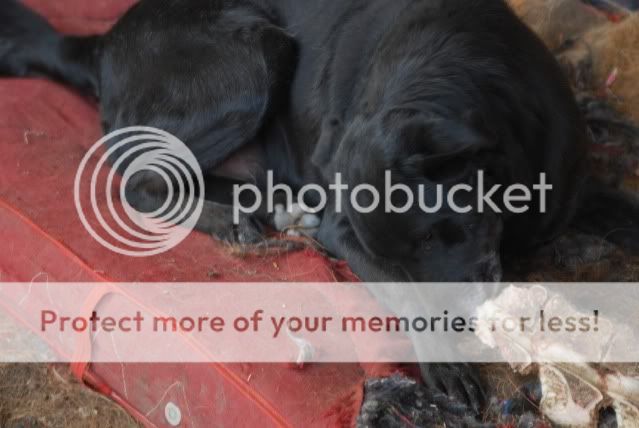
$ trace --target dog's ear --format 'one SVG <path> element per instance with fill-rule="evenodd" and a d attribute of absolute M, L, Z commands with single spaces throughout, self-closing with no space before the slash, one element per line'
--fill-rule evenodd
<path fill-rule="evenodd" d="M 457 120 L 438 117 L 426 117 L 422 115 L 416 115 L 402 121 L 399 125 L 399 145 L 401 149 L 400 158 L 396 158 L 398 162 L 398 166 L 405 174 L 425 176 L 429 178 L 452 175 L 468 165 L 468 160 L 481 151 L 495 148 L 495 141 L 487 137 L 476 128 L 467 116 Z"/>

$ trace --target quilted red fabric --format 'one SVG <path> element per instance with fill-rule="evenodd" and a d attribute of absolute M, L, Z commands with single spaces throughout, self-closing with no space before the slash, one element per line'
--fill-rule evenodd
<path fill-rule="evenodd" d="M 75 211 L 72 192 L 74 176 L 87 148 L 100 138 L 99 117 L 95 104 L 57 84 L 41 80 L 1 79 L 0 87 L 0 281 L 7 281 L 162 281 L 228 281 L 245 282 L 298 281 L 331 282 L 355 279 L 346 267 L 310 250 L 278 257 L 237 258 L 207 236 L 194 233 L 174 250 L 151 258 L 129 258 L 113 253 L 99 245 L 84 230 Z M 366 376 L 388 374 L 398 368 L 393 366 L 357 365 L 311 365 L 301 370 L 282 365 L 230 365 L 212 364 L 190 365 L 79 364 L 74 367 L 76 374 L 89 384 L 122 405 L 147 426 L 167 426 L 164 413 L 165 404 L 171 401 L 182 409 L 184 426 L 353 426 L 359 411 Z M 27 0 L 27 4 L 49 18 L 56 27 L 68 33 L 83 34 L 106 31 L 131 4 L 131 0 Z"/>

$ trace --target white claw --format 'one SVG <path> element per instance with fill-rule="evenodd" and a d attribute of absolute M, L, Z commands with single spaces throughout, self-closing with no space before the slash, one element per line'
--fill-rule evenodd
<path fill-rule="evenodd" d="M 296 221 L 300 219 L 305 213 L 305 212 L 300 205 L 301 204 L 293 204 L 288 210 L 290 214 Z"/>
<path fill-rule="evenodd" d="M 304 212 L 299 204 L 294 204 L 285 209 L 284 205 L 279 204 L 275 206 L 275 212 L 273 217 L 273 221 L 275 229 L 280 232 L 285 232 L 289 236 L 295 237 L 306 236 L 314 238 L 318 231 L 321 221 L 318 215 Z"/>
<path fill-rule="evenodd" d="M 292 226 L 294 226 L 297 220 L 287 211 L 285 209 L 283 205 L 279 204 L 275 206 L 274 220 L 274 225 L 276 230 L 280 232 L 285 231 Z"/>
<path fill-rule="evenodd" d="M 320 218 L 317 216 L 313 214 L 304 214 L 301 219 L 299 223 L 300 226 L 305 229 L 311 229 L 318 228 L 320 225 Z"/>

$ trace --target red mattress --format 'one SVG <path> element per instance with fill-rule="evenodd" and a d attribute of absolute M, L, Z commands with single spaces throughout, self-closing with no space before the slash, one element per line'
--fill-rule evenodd
<path fill-rule="evenodd" d="M 209 237 L 195 233 L 171 252 L 149 258 L 130 258 L 110 252 L 91 238 L 82 226 L 75 210 L 72 193 L 74 176 L 85 152 L 101 135 L 96 104 L 56 84 L 40 80 L 2 79 L 0 85 L 0 281 L 40 281 L 61 282 L 106 281 L 138 282 L 151 281 L 223 281 L 246 282 L 297 281 L 330 282 L 355 279 L 346 267 L 310 250 L 277 257 L 236 258 Z M 182 426 L 353 426 L 359 412 L 365 377 L 388 374 L 398 369 L 394 366 L 334 365 L 309 365 L 302 369 L 281 365 L 243 364 L 239 365 L 203 364 L 197 365 L 75 364 L 74 371 L 81 379 L 122 405 L 147 426 L 169 426 L 165 417 L 166 403 L 173 402 L 182 410 Z M 49 18 L 58 29 L 77 34 L 104 32 L 129 6 L 132 0 L 27 0 L 28 4 Z"/>

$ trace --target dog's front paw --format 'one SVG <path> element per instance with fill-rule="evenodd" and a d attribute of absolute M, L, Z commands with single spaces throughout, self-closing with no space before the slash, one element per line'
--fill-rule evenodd
<path fill-rule="evenodd" d="M 486 404 L 486 396 L 480 381 L 476 366 L 468 364 L 456 363 L 457 364 L 441 363 L 421 364 L 421 370 L 424 381 L 432 396 L 437 405 L 443 408 L 455 409 L 456 408 L 460 411 L 470 411 L 475 414 L 479 414 Z"/>
<path fill-rule="evenodd" d="M 224 211 L 218 212 L 213 211 L 212 214 L 205 216 L 200 220 L 199 229 L 208 233 L 218 240 L 233 245 L 249 245 L 258 243 L 264 240 L 263 228 L 259 221 L 252 216 L 242 214 L 234 221 L 231 214 Z"/>
<path fill-rule="evenodd" d="M 273 216 L 273 224 L 276 230 L 280 232 L 284 232 L 289 236 L 297 237 L 304 236 L 315 238 L 318 232 L 321 221 L 319 216 L 315 214 L 305 212 L 299 204 L 294 204 L 287 209 L 282 204 L 275 206 L 275 212 Z"/>
<path fill-rule="evenodd" d="M 259 221 L 251 216 L 245 216 L 240 217 L 238 222 L 229 230 L 225 234 L 224 240 L 233 244 L 248 245 L 259 243 L 265 239 L 262 226 Z"/>

